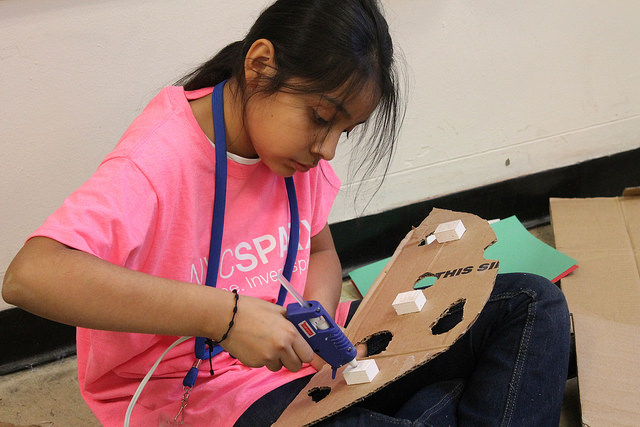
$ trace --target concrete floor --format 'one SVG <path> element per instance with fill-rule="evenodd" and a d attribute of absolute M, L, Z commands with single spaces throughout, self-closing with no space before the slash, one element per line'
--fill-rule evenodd
<path fill-rule="evenodd" d="M 1 422 L 19 425 L 58 426 L 101 426 L 86 405 L 79 392 L 77 376 L 77 365 L 75 356 L 31 369 L 4 376 L 0 380 L 0 427 L 2 427 Z"/>
<path fill-rule="evenodd" d="M 77 380 L 77 364 L 74 356 L 59 361 L 0 377 L 0 427 L 7 427 L 12 425 L 29 426 L 76 426 L 91 427 L 100 425 L 80 396 Z M 576 427 L 581 425 L 577 382 L 577 378 L 567 381 L 560 427 Z M 550 226 L 543 226 L 530 230 L 539 239 L 553 246 L 553 234 Z M 348 282 L 344 286 L 343 297 L 348 300 L 354 294 Z"/>

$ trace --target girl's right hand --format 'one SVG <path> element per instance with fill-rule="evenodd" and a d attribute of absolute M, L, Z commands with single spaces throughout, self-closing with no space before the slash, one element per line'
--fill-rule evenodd
<path fill-rule="evenodd" d="M 231 354 L 248 367 L 265 367 L 274 372 L 284 367 L 291 371 L 295 372 L 301 369 L 303 363 L 310 363 L 315 353 L 290 321 L 286 319 L 286 308 L 254 297 L 239 295 L 238 308 L 234 324 L 222 346 Z"/>

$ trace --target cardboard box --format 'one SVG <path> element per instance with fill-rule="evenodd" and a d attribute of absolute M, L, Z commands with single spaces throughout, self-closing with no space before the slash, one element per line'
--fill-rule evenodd
<path fill-rule="evenodd" d="M 579 199 L 550 199 L 551 218 L 557 249 L 578 261 L 579 268 L 561 280 L 561 286 L 573 315 L 578 369 L 578 383 L 582 415 L 582 424 L 586 426 L 640 425 L 640 415 L 640 307 L 640 188 L 624 190 L 623 197 Z"/>

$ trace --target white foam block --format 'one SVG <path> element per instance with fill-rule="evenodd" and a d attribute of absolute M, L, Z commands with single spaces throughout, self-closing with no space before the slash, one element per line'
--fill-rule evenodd
<path fill-rule="evenodd" d="M 460 239 L 466 230 L 461 220 L 456 220 L 450 222 L 442 223 L 438 225 L 434 233 L 438 242 L 441 243 Z"/>
<path fill-rule="evenodd" d="M 411 291 L 405 292 L 398 294 L 392 304 L 398 315 L 400 315 L 417 312 L 421 311 L 423 307 L 426 302 L 426 298 L 421 290 L 415 290 Z"/>
<path fill-rule="evenodd" d="M 379 370 L 374 359 L 367 359 L 358 361 L 357 360 L 358 366 L 356 367 L 347 366 L 343 372 L 343 375 L 347 384 L 350 385 L 366 383 L 370 383 L 375 377 L 378 374 Z"/>

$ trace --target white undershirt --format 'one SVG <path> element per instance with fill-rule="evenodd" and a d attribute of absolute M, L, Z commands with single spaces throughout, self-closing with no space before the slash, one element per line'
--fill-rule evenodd
<path fill-rule="evenodd" d="M 258 158 L 246 158 L 236 154 L 227 151 L 227 158 L 231 159 L 237 163 L 245 165 L 252 165 L 258 163 L 262 159 Z M 215 148 L 215 144 L 207 137 L 207 138 L 213 147 Z"/>

